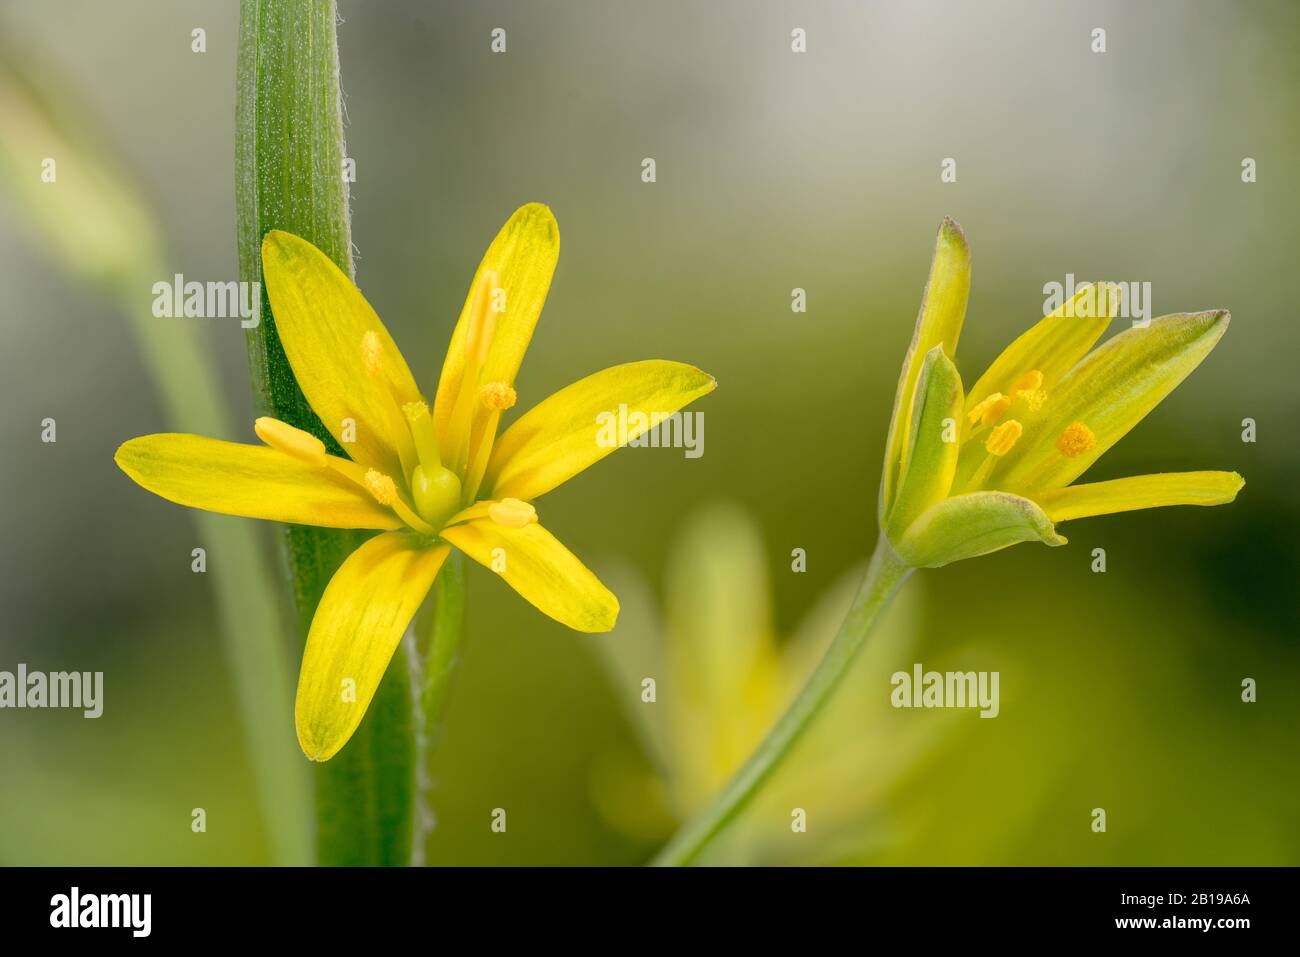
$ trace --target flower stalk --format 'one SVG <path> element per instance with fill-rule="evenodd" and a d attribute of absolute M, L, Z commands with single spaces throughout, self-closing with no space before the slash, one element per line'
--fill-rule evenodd
<path fill-rule="evenodd" d="M 258 324 L 247 332 L 250 366 L 258 405 L 266 415 L 315 435 L 336 456 L 343 452 L 310 407 L 289 366 L 263 282 L 260 250 L 265 233 L 278 228 L 308 239 L 351 277 L 352 271 L 348 189 L 342 171 L 344 153 L 336 33 L 336 8 L 333 0 L 245 0 L 241 7 L 236 114 L 236 188 L 238 255 L 241 281 L 262 283 Z M 417 755 L 415 718 L 405 655 L 396 655 L 352 747 L 333 762 L 315 767 L 318 863 L 368 865 L 409 863 L 413 844 Z M 365 538 L 364 532 L 290 524 L 285 536 L 300 634 L 305 637 L 320 599 L 334 572 Z"/>
<path fill-rule="evenodd" d="M 748 805 L 820 714 L 857 657 L 876 622 L 913 569 L 901 562 L 883 535 L 879 538 L 862 584 L 831 645 L 801 691 L 771 731 L 710 806 L 684 827 L 652 862 L 657 866 L 683 866 L 691 864 L 712 840 Z"/>

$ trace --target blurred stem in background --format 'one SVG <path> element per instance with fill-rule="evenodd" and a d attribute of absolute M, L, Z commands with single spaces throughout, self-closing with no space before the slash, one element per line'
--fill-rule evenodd
<path fill-rule="evenodd" d="M 260 241 L 269 230 L 281 229 L 310 241 L 353 277 L 347 183 L 343 174 L 344 148 L 334 0 L 244 0 L 241 7 L 236 114 L 236 202 L 240 279 L 261 283 Z M 424 838 L 432 817 L 422 803 L 428 797 L 427 762 L 459 643 L 464 587 L 463 569 L 449 562 L 435 587 L 431 632 L 418 644 L 409 632 L 403 642 L 406 651 L 393 657 L 365 718 L 346 748 L 316 770 L 317 856 L 321 864 L 390 865 L 422 862 Z M 296 381 L 279 338 L 264 288 L 259 322 L 247 338 L 252 376 L 259 405 L 268 415 L 317 435 L 334 455 L 346 455 L 309 406 Z M 361 540 L 363 533 L 290 525 L 287 540 L 301 635 L 305 636 L 329 579 Z"/>
<path fill-rule="evenodd" d="M 171 280 L 173 270 L 166 266 L 161 225 L 134 178 L 123 172 L 108 138 L 97 132 L 89 114 L 60 85 L 44 57 L 38 73 L 27 60 L 0 46 L 0 185 L 21 204 L 56 264 L 108 300 L 125 318 L 158 393 L 168 425 L 176 430 L 211 435 L 232 435 L 234 430 L 211 368 L 188 324 L 151 316 L 154 282 Z M 273 863 L 299 866 L 311 862 L 309 781 L 293 736 L 289 653 L 274 585 L 275 577 L 258 543 L 255 528 L 245 521 L 195 510 L 190 512 L 211 562 L 207 576 L 214 589 L 226 659 L 233 681 Z M 54 159 L 55 181 L 42 181 L 42 162 Z"/>
<path fill-rule="evenodd" d="M 713 802 L 685 826 L 652 862 L 661 866 L 683 866 L 692 863 L 712 840 L 718 836 L 756 796 L 761 788 L 791 752 L 829 701 L 855 660 L 888 603 L 912 571 L 900 561 L 882 533 L 878 541 L 863 582 L 835 638 L 804 687 L 771 731 Z"/>

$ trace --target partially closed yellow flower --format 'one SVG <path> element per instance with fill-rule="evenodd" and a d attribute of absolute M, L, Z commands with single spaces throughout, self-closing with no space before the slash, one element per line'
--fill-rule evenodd
<path fill-rule="evenodd" d="M 1082 286 L 1073 298 L 1014 340 L 965 394 L 953 360 L 970 287 L 970 251 L 959 225 L 947 218 L 941 226 L 912 346 L 905 359 L 889 433 L 880 494 L 880 524 L 899 559 L 914 567 L 941 565 L 1034 539 L 1055 546 L 1066 543 L 1054 528 L 1057 522 L 1127 510 L 1180 504 L 1213 505 L 1232 501 L 1244 482 L 1236 472 L 1164 473 L 1082 485 L 1070 485 L 1160 402 L 1207 356 L 1229 326 L 1227 310 L 1164 316 L 1122 332 L 1097 349 L 1092 348 L 1120 309 L 1120 288 L 1109 284 Z"/>

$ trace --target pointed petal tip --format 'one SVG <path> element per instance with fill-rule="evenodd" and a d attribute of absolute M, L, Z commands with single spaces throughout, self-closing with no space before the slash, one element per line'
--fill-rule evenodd
<path fill-rule="evenodd" d="M 957 246 L 968 251 L 969 247 L 963 228 L 951 216 L 945 216 L 941 224 L 939 235 L 941 239 L 952 245 Z"/>

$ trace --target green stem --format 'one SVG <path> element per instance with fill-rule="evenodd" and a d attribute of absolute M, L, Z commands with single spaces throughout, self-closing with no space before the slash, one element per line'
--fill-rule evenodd
<path fill-rule="evenodd" d="M 853 663 L 883 610 L 912 570 L 899 560 L 881 534 L 862 584 L 847 615 L 831 645 L 803 689 L 768 735 L 710 806 L 685 825 L 652 862 L 655 866 L 685 866 L 693 862 L 708 845 L 749 803 L 809 728 Z"/>
<path fill-rule="evenodd" d="M 463 631 L 465 599 L 465 563 L 462 555 L 453 549 L 436 580 L 430 594 L 432 609 L 426 626 L 419 631 L 424 640 L 408 645 L 414 693 L 418 704 L 417 765 L 417 815 L 411 863 L 424 864 L 425 844 L 436 822 L 432 807 L 432 782 L 429 763 L 440 738 L 454 669 L 458 661 Z"/>
<path fill-rule="evenodd" d="M 236 102 L 237 237 L 241 280 L 261 282 L 260 244 L 267 231 L 280 228 L 306 239 L 323 251 L 349 276 L 353 275 L 347 186 L 341 169 L 344 155 L 336 30 L 336 8 L 333 0 L 242 0 Z M 395 655 L 362 723 L 346 747 L 334 759 L 316 767 L 317 858 L 321 864 L 409 864 L 413 845 L 416 780 L 416 724 L 406 655 Z M 317 435 L 334 454 L 344 454 L 318 419 L 300 389 L 287 360 L 263 286 L 257 324 L 248 334 L 250 365 L 258 401 L 265 413 Z M 364 538 L 356 532 L 289 526 L 286 535 L 300 630 L 304 639 L 322 593 L 338 566 Z"/>

